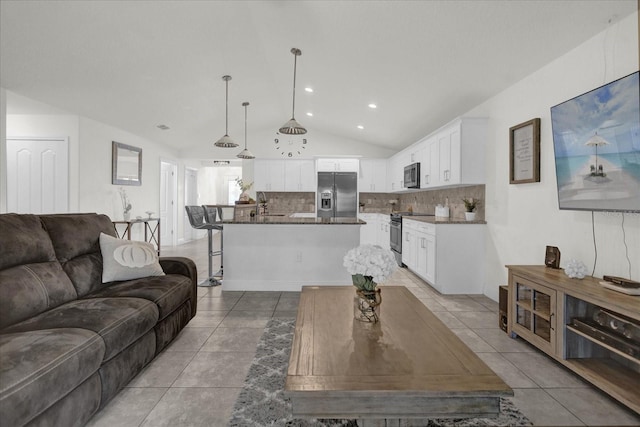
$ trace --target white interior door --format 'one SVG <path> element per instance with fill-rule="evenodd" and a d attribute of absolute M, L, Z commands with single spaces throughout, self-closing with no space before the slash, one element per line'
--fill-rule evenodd
<path fill-rule="evenodd" d="M 185 171 L 185 206 L 190 205 L 197 205 L 198 201 L 198 182 L 197 178 L 198 174 L 197 170 L 187 168 Z M 185 210 L 183 213 L 184 235 L 184 240 L 189 241 L 194 240 L 197 236 L 194 229 L 192 228 Z"/>
<path fill-rule="evenodd" d="M 67 213 L 69 209 L 69 187 L 68 142 L 67 138 L 27 138 L 7 137 L 7 212 L 40 214 L 59 213 Z"/>
<path fill-rule="evenodd" d="M 175 240 L 176 218 L 177 181 L 177 165 L 171 162 L 161 161 L 160 194 L 160 209 L 161 231 L 161 241 L 166 245 L 168 244 L 172 246 L 176 244 Z"/>

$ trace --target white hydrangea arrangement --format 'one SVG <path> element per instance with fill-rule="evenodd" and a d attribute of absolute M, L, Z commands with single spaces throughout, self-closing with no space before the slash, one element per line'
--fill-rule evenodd
<path fill-rule="evenodd" d="M 378 245 L 365 244 L 349 250 L 345 256 L 343 264 L 352 276 L 363 276 L 362 278 L 369 278 L 368 283 L 373 282 L 373 289 L 377 283 L 384 282 L 393 272 L 397 266 L 393 253 L 388 249 L 384 249 Z M 360 287 L 354 279 L 354 286 Z M 363 282 L 362 286 L 367 290 L 374 290 L 372 289 L 367 289 Z"/>
<path fill-rule="evenodd" d="M 574 259 L 570 259 L 565 269 L 565 273 L 568 277 L 573 278 L 583 279 L 587 275 L 588 271 L 586 265 L 582 262 Z"/>

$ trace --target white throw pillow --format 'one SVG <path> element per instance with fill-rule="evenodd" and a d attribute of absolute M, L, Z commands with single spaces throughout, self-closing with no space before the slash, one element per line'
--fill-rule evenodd
<path fill-rule="evenodd" d="M 101 233 L 99 241 L 103 260 L 103 266 L 102 283 L 117 281 L 131 280 L 144 277 L 165 275 L 160 265 L 157 253 L 152 244 L 146 242 L 125 240 L 117 238 Z"/>

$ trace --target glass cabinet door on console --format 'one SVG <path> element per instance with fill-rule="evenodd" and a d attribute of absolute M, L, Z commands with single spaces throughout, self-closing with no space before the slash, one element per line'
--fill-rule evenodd
<path fill-rule="evenodd" d="M 514 304 L 512 306 L 515 310 L 514 315 L 513 332 L 521 336 L 531 342 L 535 342 L 538 347 L 551 355 L 555 354 L 556 328 L 556 321 L 555 317 L 556 305 L 556 291 L 545 287 L 514 275 L 513 289 L 514 293 L 512 300 Z"/>

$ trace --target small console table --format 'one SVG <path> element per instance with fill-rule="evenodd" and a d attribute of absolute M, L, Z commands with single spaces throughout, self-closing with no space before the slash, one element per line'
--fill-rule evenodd
<path fill-rule="evenodd" d="M 131 231 L 134 224 L 144 224 L 144 241 L 156 245 L 158 255 L 160 255 L 160 239 L 161 233 L 160 222 L 160 218 L 142 218 L 140 219 L 136 219 L 125 221 L 112 221 L 116 234 L 118 238 L 131 240 Z M 118 228 L 119 225 L 125 225 L 122 227 Z"/>
<path fill-rule="evenodd" d="M 586 276 L 583 280 L 568 278 L 563 270 L 548 268 L 544 266 L 519 266 L 509 265 L 509 290 L 508 333 L 512 336 L 518 335 L 548 355 L 636 412 L 640 413 L 640 308 L 640 296 L 632 296 L 608 289 L 599 284 L 600 279 Z"/>

